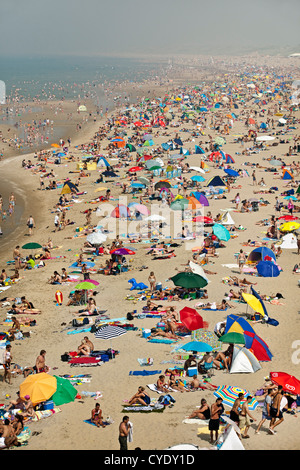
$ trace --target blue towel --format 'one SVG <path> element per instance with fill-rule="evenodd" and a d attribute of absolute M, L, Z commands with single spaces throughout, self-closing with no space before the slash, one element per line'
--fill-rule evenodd
<path fill-rule="evenodd" d="M 149 371 L 144 370 L 142 371 L 131 371 L 130 370 L 129 375 L 141 376 L 145 376 L 157 374 L 159 374 L 163 371 L 159 370 Z"/>

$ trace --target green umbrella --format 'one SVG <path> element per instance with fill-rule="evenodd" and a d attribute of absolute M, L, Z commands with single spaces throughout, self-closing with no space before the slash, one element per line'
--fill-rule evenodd
<path fill-rule="evenodd" d="M 42 245 L 38 244 L 40 243 L 33 242 L 29 242 L 31 243 L 28 243 L 22 246 L 22 249 L 26 249 L 30 250 L 42 248 Z"/>
<path fill-rule="evenodd" d="M 170 278 L 176 286 L 179 286 L 185 288 L 201 288 L 205 287 L 208 283 L 206 279 L 199 275 L 191 272 L 181 272 Z"/>
<path fill-rule="evenodd" d="M 95 288 L 95 284 L 91 282 L 85 281 L 83 281 L 75 286 L 75 289 L 78 290 L 90 290 Z"/>
<path fill-rule="evenodd" d="M 149 171 L 153 171 L 159 169 L 161 169 L 163 167 L 156 165 L 150 168 L 148 168 Z"/>
<path fill-rule="evenodd" d="M 189 203 L 189 200 L 185 198 L 181 198 L 176 200 L 170 204 L 170 209 L 175 210 L 184 210 L 188 207 Z"/>
<path fill-rule="evenodd" d="M 57 383 L 57 389 L 56 391 L 51 398 L 56 406 L 59 406 L 74 401 L 77 394 L 77 391 L 73 385 L 67 379 L 57 376 L 53 375 L 56 379 Z"/>
<path fill-rule="evenodd" d="M 219 342 L 220 341 L 224 343 L 235 344 L 245 344 L 245 339 L 243 334 L 235 332 L 230 332 L 226 334 L 225 334 L 219 338 Z"/>

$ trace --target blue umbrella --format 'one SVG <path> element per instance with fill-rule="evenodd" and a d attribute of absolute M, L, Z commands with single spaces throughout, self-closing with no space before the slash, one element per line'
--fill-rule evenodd
<path fill-rule="evenodd" d="M 180 348 L 186 351 L 205 352 L 209 352 L 213 350 L 212 346 L 204 342 L 198 341 L 191 341 Z"/>
<path fill-rule="evenodd" d="M 205 177 L 204 179 L 201 175 L 195 175 L 191 177 L 191 179 L 192 181 L 201 182 L 205 181 Z"/>
<path fill-rule="evenodd" d="M 226 171 L 224 172 L 230 176 L 234 176 L 235 177 L 239 176 L 239 173 L 236 171 L 232 169 L 227 169 L 223 170 Z"/>
<path fill-rule="evenodd" d="M 215 224 L 213 227 L 213 232 L 219 239 L 223 241 L 227 241 L 230 240 L 230 233 L 225 227 L 220 224 Z"/>
<path fill-rule="evenodd" d="M 256 266 L 258 274 L 264 277 L 278 277 L 280 273 L 278 266 L 271 261 L 260 261 Z"/>

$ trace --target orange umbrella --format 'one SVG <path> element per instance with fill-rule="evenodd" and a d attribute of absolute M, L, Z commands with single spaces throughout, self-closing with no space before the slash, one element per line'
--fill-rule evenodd
<path fill-rule="evenodd" d="M 187 197 L 187 198 L 189 202 L 187 209 L 190 210 L 198 210 L 203 207 L 201 203 L 193 196 L 189 197 Z"/>
<path fill-rule="evenodd" d="M 60 148 L 60 146 L 58 144 L 54 143 L 52 144 L 51 145 L 51 146 L 56 148 Z"/>
<path fill-rule="evenodd" d="M 29 375 L 20 385 L 20 397 L 23 398 L 28 395 L 34 406 L 35 405 L 49 399 L 55 392 L 57 388 L 57 382 L 55 378 L 47 373 L 42 372 L 33 375 Z"/>

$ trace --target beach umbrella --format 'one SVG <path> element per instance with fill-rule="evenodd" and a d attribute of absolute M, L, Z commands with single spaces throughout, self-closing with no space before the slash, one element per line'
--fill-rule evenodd
<path fill-rule="evenodd" d="M 131 250 L 124 247 L 119 247 L 121 248 L 117 248 L 110 251 L 111 254 L 122 255 L 122 256 L 127 255 L 134 255 L 135 253 L 135 252 Z"/>
<path fill-rule="evenodd" d="M 33 374 L 28 376 L 20 385 L 20 397 L 23 398 L 28 394 L 34 406 L 38 404 L 49 399 L 55 392 L 57 388 L 56 378 L 47 373 L 42 372 L 42 373 Z"/>
<path fill-rule="evenodd" d="M 239 315 L 229 314 L 226 319 L 226 324 L 225 333 L 226 335 L 229 331 L 230 332 L 244 333 L 244 331 L 247 331 L 255 333 L 254 329 L 252 327 L 248 321 L 242 317 L 238 316 Z"/>
<path fill-rule="evenodd" d="M 193 218 L 193 222 L 201 222 L 205 224 L 212 224 L 214 223 L 213 219 L 210 218 L 206 216 L 197 216 Z"/>
<path fill-rule="evenodd" d="M 106 170 L 100 174 L 104 175 L 102 176 L 113 177 L 118 177 L 118 175 L 113 171 Z"/>
<path fill-rule="evenodd" d="M 36 249 L 43 248 L 41 247 L 43 246 L 38 243 L 34 242 L 30 242 L 22 246 L 22 249 L 30 250 L 34 250 Z"/>
<path fill-rule="evenodd" d="M 265 313 L 264 309 L 260 300 L 253 295 L 252 294 L 242 293 L 242 295 L 245 301 L 254 311 L 255 312 L 259 313 L 262 315 L 266 314 Z"/>
<path fill-rule="evenodd" d="M 132 182 L 130 186 L 134 188 L 144 188 L 145 186 L 144 184 L 136 182 Z"/>
<path fill-rule="evenodd" d="M 295 221 L 299 219 L 298 217 L 289 215 L 286 215 L 279 217 L 278 220 L 283 220 L 287 222 L 291 221 Z"/>
<path fill-rule="evenodd" d="M 181 322 L 185 325 L 188 330 L 192 331 L 198 329 L 203 328 L 204 325 L 202 316 L 196 310 L 189 307 L 184 307 L 180 312 L 180 318 Z"/>
<path fill-rule="evenodd" d="M 247 396 L 252 395 L 250 392 L 245 389 L 239 387 L 224 385 L 223 385 L 216 388 L 218 389 L 213 392 L 214 396 L 218 398 L 219 397 L 223 399 L 223 404 L 232 407 L 235 401 L 238 397 L 239 393 L 243 393 L 245 398 L 246 399 L 241 401 L 243 404 L 246 400 Z M 256 408 L 259 404 L 257 400 L 253 397 L 249 404 L 248 405 L 249 410 L 255 410 Z"/>
<path fill-rule="evenodd" d="M 144 170 L 144 168 L 139 166 L 134 166 L 136 167 L 132 167 L 127 171 L 133 173 L 134 173 L 138 171 Z"/>
<path fill-rule="evenodd" d="M 280 274 L 280 270 L 279 268 L 274 262 L 270 261 L 260 261 L 256 266 L 258 274 L 261 276 L 266 277 L 278 277 Z"/>
<path fill-rule="evenodd" d="M 220 137 L 216 137 L 214 141 L 215 143 L 216 144 L 221 146 L 225 144 L 226 142 L 224 138 Z"/>
<path fill-rule="evenodd" d="M 284 197 L 285 200 L 290 200 L 290 199 L 294 201 L 297 201 L 298 200 L 295 196 L 291 195 L 289 196 Z"/>
<path fill-rule="evenodd" d="M 175 210 L 182 210 L 182 211 L 188 208 L 189 202 L 190 201 L 186 198 L 179 198 L 181 199 L 177 199 L 170 204 L 170 209 Z"/>
<path fill-rule="evenodd" d="M 155 187 L 155 190 L 163 188 L 170 188 L 173 186 L 167 181 L 161 180 L 156 183 L 154 187 Z"/>
<path fill-rule="evenodd" d="M 299 223 L 290 221 L 290 222 L 285 223 L 280 226 L 279 229 L 280 231 L 285 232 L 290 232 L 296 230 L 298 230 L 300 228 L 300 224 Z"/>
<path fill-rule="evenodd" d="M 258 247 L 253 250 L 252 250 L 247 259 L 247 264 L 257 263 L 258 262 L 266 259 L 266 257 L 272 258 L 275 262 L 276 260 L 276 256 L 273 251 L 269 248 L 265 246 L 261 246 L 263 247 Z"/>
<path fill-rule="evenodd" d="M 273 383 L 277 384 L 282 386 L 285 392 L 286 391 L 291 393 L 294 395 L 299 395 L 300 393 L 300 380 L 299 380 L 295 377 L 287 373 L 283 372 L 270 372 L 270 377 Z"/>
<path fill-rule="evenodd" d="M 165 217 L 161 216 L 157 214 L 153 214 L 143 220 L 148 221 L 154 221 L 152 222 L 164 221 L 166 220 Z"/>
<path fill-rule="evenodd" d="M 276 166 L 282 166 L 283 163 L 279 160 L 273 159 L 271 159 L 269 163 L 271 164 L 269 165 Z"/>
<path fill-rule="evenodd" d="M 127 333 L 127 331 L 123 328 L 118 326 L 112 325 L 106 325 L 104 326 L 99 328 L 95 333 L 95 338 L 105 340 L 110 340 L 111 342 L 111 347 L 112 345 L 112 339 L 113 339 Z"/>
<path fill-rule="evenodd" d="M 99 245 L 106 241 L 107 237 L 108 236 L 102 233 L 103 232 L 95 231 L 97 232 L 93 232 L 86 237 L 86 241 L 92 244 L 93 245 Z"/>
<path fill-rule="evenodd" d="M 201 175 L 195 175 L 191 177 L 191 179 L 192 181 L 201 182 L 205 181 L 205 177 L 204 179 Z"/>
<path fill-rule="evenodd" d="M 130 218 L 131 215 L 130 212 L 129 208 L 127 206 L 120 204 L 115 207 L 110 216 L 116 218 Z"/>
<path fill-rule="evenodd" d="M 219 340 L 220 341 L 223 343 L 236 344 L 241 344 L 245 345 L 245 339 L 243 334 L 235 332 L 228 332 L 220 337 Z"/>
<path fill-rule="evenodd" d="M 225 169 L 224 171 L 227 175 L 235 177 L 238 177 L 239 175 L 240 174 L 236 171 L 232 169 Z"/>
<path fill-rule="evenodd" d="M 150 180 L 148 178 L 144 177 L 138 177 L 138 180 L 144 185 L 148 186 L 150 184 Z"/>
<path fill-rule="evenodd" d="M 186 288 L 200 288 L 205 287 L 208 283 L 206 279 L 199 275 L 191 272 L 181 272 L 170 278 L 176 286 L 178 286 Z"/>
<path fill-rule="evenodd" d="M 54 375 L 57 384 L 57 388 L 55 392 L 52 396 L 51 398 L 56 406 L 60 406 L 64 404 L 69 403 L 74 401 L 77 394 L 77 391 L 75 387 L 71 384 L 69 380 L 58 376 Z"/>
<path fill-rule="evenodd" d="M 182 349 L 186 351 L 199 352 L 210 352 L 214 349 L 210 345 L 204 342 L 196 341 L 192 341 L 182 346 L 180 349 Z"/>
<path fill-rule="evenodd" d="M 85 281 L 81 282 L 75 286 L 75 289 L 78 290 L 89 290 L 93 289 L 95 285 L 89 280 L 87 281 Z"/>
<path fill-rule="evenodd" d="M 230 233 L 223 225 L 219 224 L 214 224 L 213 228 L 213 232 L 219 239 L 223 241 L 227 241 L 230 240 Z"/>
<path fill-rule="evenodd" d="M 245 345 L 245 347 L 251 351 L 254 354 L 258 361 L 271 361 L 273 356 L 268 346 L 257 334 L 249 332 L 244 331 Z"/>
<path fill-rule="evenodd" d="M 137 211 L 144 215 L 149 215 L 150 211 L 149 210 L 145 205 L 141 204 L 135 204 L 133 207 L 135 211 Z"/>
<path fill-rule="evenodd" d="M 94 284 L 92 285 L 98 286 L 100 283 L 98 281 L 89 279 L 88 282 Z"/>

